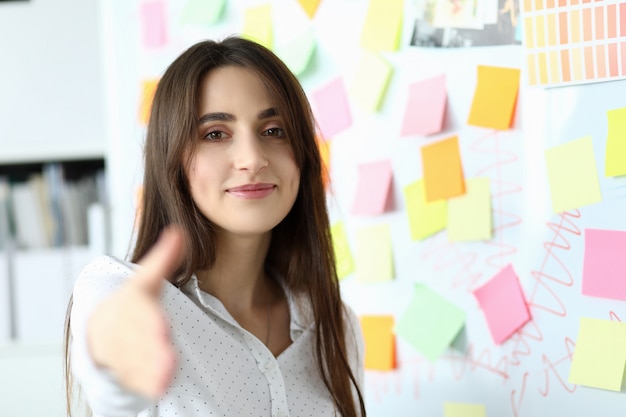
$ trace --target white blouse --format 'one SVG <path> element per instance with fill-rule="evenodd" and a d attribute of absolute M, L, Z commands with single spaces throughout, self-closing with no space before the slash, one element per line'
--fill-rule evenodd
<path fill-rule="evenodd" d="M 163 289 L 160 301 L 171 325 L 171 338 L 177 354 L 177 368 L 170 386 L 162 398 L 154 402 L 122 388 L 111 374 L 95 365 L 87 350 L 86 323 L 95 306 L 131 276 L 136 265 L 110 257 L 103 256 L 90 263 L 82 272 L 75 283 L 71 316 L 72 346 L 72 371 L 95 417 L 164 416 L 192 417 L 221 416 L 328 416 L 336 414 L 333 402 L 323 382 L 315 359 L 314 346 L 315 337 L 310 304 L 306 299 L 286 291 L 290 314 L 290 333 L 292 344 L 276 358 L 261 341 L 238 324 L 218 299 L 200 290 L 195 276 L 180 289 L 167 282 Z M 363 339 L 358 319 L 349 307 L 345 305 L 346 341 L 352 371 L 359 382 L 359 387 L 363 387 Z"/>

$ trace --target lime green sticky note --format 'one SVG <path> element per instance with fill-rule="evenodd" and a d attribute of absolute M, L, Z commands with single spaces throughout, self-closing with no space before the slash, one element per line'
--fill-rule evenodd
<path fill-rule="evenodd" d="M 242 33 L 242 37 L 252 40 L 270 49 L 273 49 L 273 31 L 271 11 L 271 4 L 268 4 L 247 8 L 244 15 L 244 27 Z"/>
<path fill-rule="evenodd" d="M 488 240 L 492 238 L 492 215 L 489 177 L 479 178 L 466 179 L 466 194 L 459 196 L 450 198 L 448 201 L 447 235 L 449 241 Z"/>
<path fill-rule="evenodd" d="M 370 51 L 363 51 L 355 77 L 351 85 L 350 94 L 363 109 L 368 112 L 375 112 L 379 110 L 393 71 L 392 66 L 377 53 Z"/>
<path fill-rule="evenodd" d="M 607 111 L 608 123 L 608 132 L 606 146 L 605 171 L 605 176 L 615 176 L 626 175 L 626 158 L 623 157 L 626 155 L 626 107 Z"/>
<path fill-rule="evenodd" d="M 578 325 L 580 325 L 568 380 L 570 383 L 616 391 L 620 391 L 622 386 L 626 362 L 626 323 L 582 317 Z"/>
<path fill-rule="evenodd" d="M 396 328 L 396 334 L 405 340 L 427 359 L 432 362 L 436 361 L 450 345 L 465 324 L 465 312 L 461 309 L 423 284 L 418 283 L 415 287 L 413 297 L 408 307 L 398 320 Z"/>
<path fill-rule="evenodd" d="M 406 186 L 403 191 L 405 200 L 406 210 L 408 217 L 411 235 L 412 240 L 422 240 L 444 229 L 447 224 L 447 204 L 445 199 L 429 202 L 426 201 L 424 185 L 424 180 L 418 180 Z"/>
<path fill-rule="evenodd" d="M 337 275 L 340 280 L 351 274 L 354 270 L 354 264 L 346 232 L 345 227 L 343 222 L 337 222 L 331 226 L 331 233 L 333 246 L 335 255 Z"/>
<path fill-rule="evenodd" d="M 388 224 L 377 225 L 364 227 L 357 231 L 357 244 L 355 270 L 358 281 L 366 283 L 382 282 L 392 280 L 394 275 L 392 246 L 390 228 Z"/>
<path fill-rule="evenodd" d="M 286 44 L 277 49 L 277 54 L 296 76 L 301 75 L 307 69 L 317 45 L 314 29 L 309 29 L 290 41 Z"/>
<path fill-rule="evenodd" d="M 602 200 L 591 136 L 587 136 L 552 148 L 545 151 L 549 183 L 551 192 L 553 213 L 559 213 L 598 202 Z"/>
<path fill-rule="evenodd" d="M 444 403 L 444 413 L 443 417 L 486 417 L 486 413 L 485 406 L 481 404 L 455 403 L 452 403 Z"/>
<path fill-rule="evenodd" d="M 221 17 L 227 0 L 213 0 L 209 1 L 203 0 L 188 0 L 181 16 L 181 22 L 184 24 L 196 24 L 211 25 L 217 23 Z"/>
<path fill-rule="evenodd" d="M 361 46 L 372 51 L 397 51 L 399 47 L 402 31 L 404 4 L 404 0 L 370 0 L 364 25 L 361 36 Z"/>

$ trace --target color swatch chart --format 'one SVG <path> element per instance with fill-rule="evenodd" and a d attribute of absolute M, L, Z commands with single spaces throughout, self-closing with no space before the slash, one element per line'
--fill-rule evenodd
<path fill-rule="evenodd" d="M 596 82 L 626 78 L 626 1 L 605 0 L 523 0 L 523 41 L 525 52 L 529 85 L 555 86 Z"/>

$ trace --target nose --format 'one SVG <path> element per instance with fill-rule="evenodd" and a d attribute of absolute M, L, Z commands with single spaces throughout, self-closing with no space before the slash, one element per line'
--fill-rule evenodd
<path fill-rule="evenodd" d="M 236 138 L 233 142 L 233 161 L 235 169 L 240 170 L 246 170 L 252 172 L 260 171 L 268 165 L 268 159 L 261 139 L 255 133 L 247 133 Z"/>

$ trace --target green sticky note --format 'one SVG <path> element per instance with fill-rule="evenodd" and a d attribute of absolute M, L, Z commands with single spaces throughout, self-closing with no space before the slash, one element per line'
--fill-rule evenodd
<path fill-rule="evenodd" d="M 545 151 L 548 176 L 552 200 L 553 213 L 559 213 L 602 201 L 592 141 L 590 135 L 552 148 Z"/>
<path fill-rule="evenodd" d="M 331 226 L 331 233 L 336 262 L 336 268 L 338 277 L 340 280 L 351 274 L 354 270 L 354 264 L 344 224 L 343 222 L 338 222 Z"/>
<path fill-rule="evenodd" d="M 361 36 L 361 45 L 366 49 L 374 51 L 397 51 L 399 47 L 401 38 L 404 7 L 404 0 L 370 0 L 366 17 Z"/>
<path fill-rule="evenodd" d="M 448 199 L 447 237 L 449 241 L 489 240 L 492 236 L 492 217 L 490 187 L 489 177 L 481 178 L 466 179 L 466 194 Z"/>
<path fill-rule="evenodd" d="M 615 391 L 620 391 L 623 383 L 626 360 L 626 323 L 614 321 L 581 317 L 580 325 L 568 380 L 571 383 Z"/>
<path fill-rule="evenodd" d="M 411 236 L 412 240 L 422 240 L 444 229 L 447 224 L 447 204 L 445 199 L 429 202 L 426 201 L 424 185 L 424 180 L 418 180 L 406 186 L 403 191 L 405 200 L 406 210 L 408 217 Z"/>
<path fill-rule="evenodd" d="M 277 54 L 295 75 L 298 76 L 305 72 L 308 67 L 317 45 L 315 33 L 312 29 L 309 29 L 286 44 L 277 50 Z"/>
<path fill-rule="evenodd" d="M 350 94 L 361 107 L 368 112 L 375 112 L 379 110 L 390 80 L 393 70 L 390 64 L 375 52 L 368 51 L 364 51 L 361 58 L 356 74 L 350 89 Z"/>
<path fill-rule="evenodd" d="M 444 403 L 444 413 L 443 417 L 486 417 L 486 410 L 484 405 L 480 404 L 456 403 L 452 403 Z"/>
<path fill-rule="evenodd" d="M 466 316 L 464 311 L 446 299 L 424 285 L 417 283 L 415 288 L 413 297 L 407 309 L 399 318 L 396 328 L 396 334 L 405 340 L 427 359 L 432 362 L 436 361 L 450 345 L 464 325 Z"/>
<path fill-rule="evenodd" d="M 213 0 L 209 1 L 203 0 L 188 0 L 184 8 L 181 18 L 181 22 L 184 24 L 196 24 L 211 25 L 217 23 L 221 17 L 227 0 Z"/>
<path fill-rule="evenodd" d="M 242 37 L 252 40 L 270 49 L 273 49 L 273 32 L 271 8 L 271 4 L 265 4 L 263 5 L 247 8 L 244 15 L 244 27 L 242 33 Z"/>
<path fill-rule="evenodd" d="M 605 171 L 605 176 L 615 176 L 626 175 L 626 158 L 623 157 L 626 155 L 626 107 L 618 109 L 607 111 L 608 123 L 608 132 L 606 146 Z"/>
<path fill-rule="evenodd" d="M 355 273 L 356 271 L 357 280 L 364 283 L 382 282 L 392 280 L 394 276 L 393 259 L 390 228 L 388 224 L 377 225 L 364 227 L 357 231 L 357 243 Z"/>

